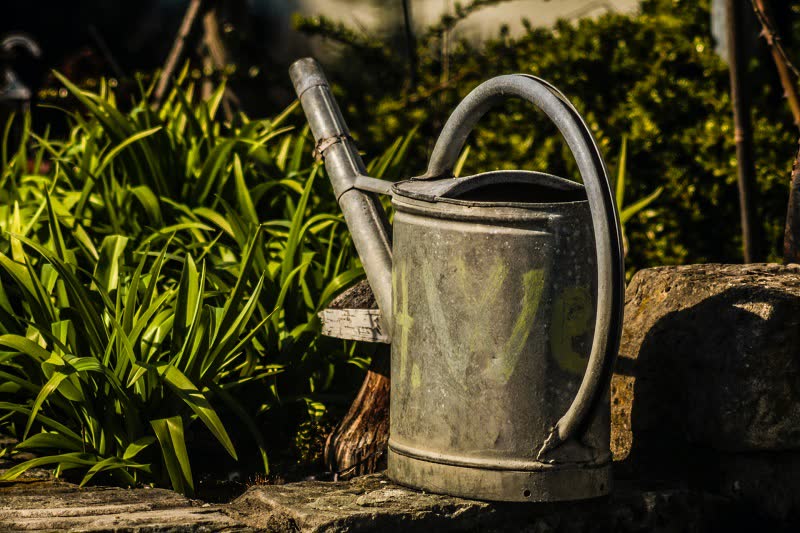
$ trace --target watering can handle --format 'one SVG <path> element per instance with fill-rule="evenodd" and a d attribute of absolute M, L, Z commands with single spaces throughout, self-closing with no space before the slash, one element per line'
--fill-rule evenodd
<path fill-rule="evenodd" d="M 557 422 L 539 449 L 539 458 L 569 439 L 580 436 L 591 420 L 593 412 L 607 390 L 619 345 L 624 297 L 624 274 L 620 224 L 605 165 L 591 132 L 578 112 L 565 96 L 549 83 L 534 76 L 517 74 L 496 77 L 478 86 L 457 107 L 448 120 L 435 146 L 426 174 L 416 179 L 436 179 L 450 177 L 467 137 L 481 117 L 493 106 L 509 96 L 523 98 L 541 109 L 559 129 L 575 158 L 586 189 L 592 217 L 597 256 L 598 278 L 597 309 L 593 341 L 587 368 L 575 398 L 565 414 Z"/>

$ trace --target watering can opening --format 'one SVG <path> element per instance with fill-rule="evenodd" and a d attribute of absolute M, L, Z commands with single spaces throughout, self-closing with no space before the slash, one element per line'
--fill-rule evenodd
<path fill-rule="evenodd" d="M 451 179 L 428 180 L 412 179 L 397 183 L 392 188 L 393 195 L 429 202 L 443 202 L 463 205 L 489 207 L 498 206 L 529 207 L 540 207 L 544 205 L 587 201 L 586 192 L 582 184 L 541 172 L 518 170 L 499 170 L 461 178 Z"/>

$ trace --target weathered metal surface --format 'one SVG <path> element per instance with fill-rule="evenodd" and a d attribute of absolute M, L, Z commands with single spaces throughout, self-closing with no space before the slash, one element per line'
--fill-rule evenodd
<path fill-rule="evenodd" d="M 593 409 L 598 406 L 609 383 L 621 331 L 624 290 L 624 276 L 621 229 L 604 162 L 590 130 L 581 116 L 561 92 L 545 81 L 530 75 L 517 74 L 497 77 L 479 85 L 459 104 L 445 125 L 432 154 L 424 179 L 449 177 L 467 137 L 479 120 L 489 109 L 510 96 L 524 99 L 540 109 L 558 128 L 574 157 L 585 185 L 592 217 L 591 224 L 594 232 L 597 262 L 597 310 L 593 340 L 588 367 L 574 401 L 567 412 L 558 421 L 538 455 L 580 434 Z M 587 249 L 582 252 L 589 256 L 591 251 Z"/>
<path fill-rule="evenodd" d="M 548 501 L 598 496 L 609 489 L 608 410 L 599 410 L 581 442 L 557 448 L 540 459 L 538 453 L 555 423 L 568 409 L 580 386 L 592 340 L 596 302 L 596 271 L 594 258 L 584 252 L 592 249 L 591 221 L 587 201 L 500 207 L 495 203 L 483 206 L 414 200 L 395 194 L 394 243 L 395 325 L 393 349 L 389 475 L 401 483 L 481 499 Z M 525 187 L 515 183 L 510 199 L 524 196 Z"/>
<path fill-rule="evenodd" d="M 372 287 L 392 335 L 392 378 L 389 477 L 403 485 L 479 499 L 518 501 L 554 501 L 597 497 L 610 491 L 609 410 L 608 385 L 619 340 L 624 285 L 619 224 L 604 164 L 588 127 L 562 94 L 544 81 L 523 74 L 497 77 L 476 88 L 454 111 L 437 143 L 426 175 L 393 185 L 391 192 L 395 209 L 391 255 L 361 254 L 365 268 L 385 282 L 386 262 L 392 260 L 391 295 L 386 298 L 385 287 Z M 507 96 L 522 97 L 543 110 L 560 129 L 575 157 L 585 186 L 539 172 L 499 171 L 453 180 L 451 172 L 466 138 L 483 113 Z M 384 188 L 363 178 L 363 167 L 342 171 L 340 163 L 327 153 L 351 149 L 349 136 L 318 66 L 310 59 L 292 67 L 293 80 L 318 142 L 325 144 L 325 161 L 337 196 L 342 198 L 364 183 L 373 192 Z M 371 217 L 353 217 L 345 210 L 348 226 L 367 240 L 381 228 L 364 228 Z M 319 86 L 320 99 L 304 96 Z"/>

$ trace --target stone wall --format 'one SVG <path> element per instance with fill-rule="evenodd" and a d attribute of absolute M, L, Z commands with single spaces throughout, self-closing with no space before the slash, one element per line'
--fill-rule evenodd
<path fill-rule="evenodd" d="M 612 444 L 618 478 L 682 482 L 739 498 L 781 519 L 800 515 L 800 322 L 800 266 L 767 264 L 745 265 L 708 265 L 650 268 L 637 273 L 627 288 L 624 327 L 618 362 L 612 384 Z"/>

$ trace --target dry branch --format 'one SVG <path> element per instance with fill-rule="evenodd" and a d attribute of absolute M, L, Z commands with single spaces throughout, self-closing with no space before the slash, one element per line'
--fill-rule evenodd
<path fill-rule="evenodd" d="M 775 29 L 767 4 L 766 0 L 751 0 L 754 10 L 762 28 L 761 35 L 768 44 L 784 91 L 784 95 L 787 99 L 796 125 L 800 128 L 800 100 L 795 81 L 791 79 L 793 73 L 795 80 L 800 79 L 800 73 L 791 61 L 783 45 L 779 34 Z"/>
<path fill-rule="evenodd" d="M 793 166 L 791 178 L 789 197 L 784 235 L 784 264 L 796 263 L 800 263 L 800 192 L 800 152 L 799 150 Z"/>
<path fill-rule="evenodd" d="M 734 137 L 736 149 L 737 169 L 744 263 L 756 262 L 760 257 L 760 245 L 753 201 L 755 190 L 755 168 L 753 150 L 753 135 L 749 93 L 746 81 L 746 62 L 742 31 L 743 11 L 739 0 L 726 0 L 726 19 L 729 62 L 730 88 L 734 122 Z"/>
<path fill-rule="evenodd" d="M 154 102 L 157 106 L 162 100 L 169 82 L 173 75 L 177 67 L 178 62 L 182 54 L 187 39 L 190 33 L 202 6 L 203 0 L 191 0 L 183 19 L 177 35 L 163 68 L 156 88 L 154 94 Z"/>

